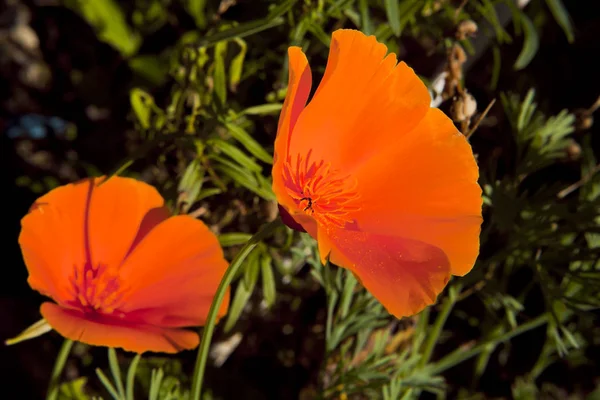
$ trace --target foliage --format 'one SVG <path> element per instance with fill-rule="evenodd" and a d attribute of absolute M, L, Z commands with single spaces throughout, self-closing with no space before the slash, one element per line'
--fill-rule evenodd
<path fill-rule="evenodd" d="M 396 321 L 364 290 L 350 272 L 320 263 L 314 240 L 283 228 L 256 246 L 235 279 L 230 310 L 218 334 L 219 339 L 257 323 L 286 299 L 291 289 L 315 284 L 324 291 L 326 316 L 322 344 L 325 350 L 318 377 L 305 392 L 324 399 L 351 398 L 388 399 L 415 398 L 427 391 L 440 396 L 453 389 L 444 376 L 451 368 L 461 368 L 476 387 L 489 365 L 507 359 L 516 336 L 544 327 L 544 344 L 530 372 L 514 381 L 511 394 L 518 399 L 536 398 L 543 389 L 535 381 L 553 363 L 563 357 L 577 357 L 594 339 L 594 311 L 600 307 L 600 179 L 589 136 L 580 141 L 579 180 L 571 190 L 568 183 L 548 177 L 548 169 L 561 166 L 573 145 L 576 117 L 569 109 L 551 116 L 535 103 L 535 89 L 531 89 L 523 96 L 508 92 L 499 94 L 503 112 L 497 134 L 509 137 L 508 156 L 479 159 L 486 217 L 481 237 L 483 252 L 473 272 L 463 279 L 454 279 L 436 306 L 409 320 Z M 418 40 L 428 52 L 443 54 L 454 41 L 447 36 L 461 20 L 478 20 L 482 35 L 493 37 L 496 48 L 521 40 L 520 53 L 506 64 L 523 71 L 536 57 L 543 24 L 558 23 L 568 41 L 575 40 L 574 28 L 562 0 L 532 0 L 529 8 L 521 9 L 511 0 L 473 0 L 461 6 L 444 0 L 288 0 L 281 2 L 257 2 L 252 21 L 227 17 L 236 2 L 195 0 L 164 0 L 121 2 L 112 0 L 64 1 L 64 6 L 76 11 L 97 33 L 99 39 L 119 52 L 138 82 L 129 88 L 131 130 L 128 137 L 129 156 L 109 173 L 147 177 L 165 194 L 173 211 L 202 217 L 217 234 L 230 260 L 264 221 L 275 219 L 277 210 L 270 180 L 273 131 L 286 89 L 287 69 L 284 53 L 288 45 L 301 45 L 310 58 L 325 59 L 331 30 L 349 26 L 375 35 L 395 52 L 403 51 L 403 40 Z M 190 399 L 189 372 L 175 361 L 149 356 L 131 358 L 109 350 L 108 369 L 96 369 L 96 376 L 83 376 L 50 388 L 56 399 Z M 190 20 L 180 35 L 158 54 L 141 52 L 148 39 L 178 18 Z M 469 339 L 447 325 L 468 326 L 477 333 Z M 34 182 L 30 178 L 22 184 L 48 187 L 58 184 L 58 179 Z M 257 81 L 267 88 L 263 99 L 250 95 Z M 470 302 L 486 310 L 472 316 L 463 306 Z M 470 39 L 460 40 L 470 56 L 475 51 Z M 514 21 L 510 30 L 503 19 L 507 12 Z M 494 69 L 502 69 L 500 56 L 494 58 Z M 540 308 L 527 308 L 537 299 L 544 303 Z M 472 358 L 472 368 L 461 363 Z"/>

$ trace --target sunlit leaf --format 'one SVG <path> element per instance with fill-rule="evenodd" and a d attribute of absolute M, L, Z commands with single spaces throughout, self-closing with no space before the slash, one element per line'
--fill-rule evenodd
<path fill-rule="evenodd" d="M 203 185 L 204 174 L 205 172 L 199 160 L 194 159 L 187 167 L 178 185 L 178 192 L 186 194 L 184 200 L 188 207 L 194 203 L 198 197 Z"/>
<path fill-rule="evenodd" d="M 550 9 L 554 17 L 557 22 L 561 27 L 566 35 L 567 39 L 570 43 L 574 41 L 574 37 L 573 28 L 571 23 L 569 14 L 561 0 L 546 0 L 546 3 Z"/>
<path fill-rule="evenodd" d="M 214 91 L 221 104 L 224 105 L 226 102 L 227 91 L 227 87 L 225 67 L 225 60 L 224 60 L 227 49 L 227 41 L 220 41 L 215 45 L 214 52 L 214 70 L 213 74 L 214 84 Z"/>
<path fill-rule="evenodd" d="M 207 142 L 211 145 L 217 150 L 225 154 L 237 163 L 251 171 L 259 172 L 262 171 L 262 167 L 259 165 L 252 159 L 245 154 L 245 153 L 235 146 L 223 140 L 216 138 L 212 138 Z"/>
<path fill-rule="evenodd" d="M 539 39 L 538 34 L 534 25 L 530 19 L 526 15 L 522 13 L 521 16 L 521 20 L 523 24 L 524 32 L 524 40 L 523 47 L 514 65 L 515 70 L 520 70 L 524 68 L 529 64 L 536 54 L 539 47 Z"/>
<path fill-rule="evenodd" d="M 249 152 L 260 160 L 268 164 L 272 164 L 273 160 L 272 156 L 268 154 L 260 144 L 255 140 L 242 128 L 229 122 L 226 126 L 228 130 L 232 137 L 242 144 Z"/>
<path fill-rule="evenodd" d="M 58 400 L 88 400 L 89 396 L 86 394 L 85 387 L 88 377 L 81 377 L 74 380 L 67 382 L 61 384 L 59 388 L 58 395 Z"/>
<path fill-rule="evenodd" d="M 245 58 L 247 50 L 247 46 L 245 41 L 239 38 L 235 38 L 234 42 L 240 46 L 240 51 L 232 60 L 230 65 L 229 76 L 229 82 L 230 90 L 235 91 L 240 81 Z"/>
<path fill-rule="evenodd" d="M 253 236 L 250 234 L 238 232 L 234 232 L 232 233 L 224 233 L 219 235 L 218 238 L 219 242 L 222 247 L 227 247 L 237 245 L 242 245 L 248 242 L 248 240 Z"/>
<path fill-rule="evenodd" d="M 272 260 L 270 256 L 266 253 L 263 253 L 260 259 L 261 275 L 263 295 L 266 302 L 268 306 L 274 305 L 276 294 L 276 286 L 273 271 L 271 264 Z"/>
<path fill-rule="evenodd" d="M 16 344 L 20 342 L 35 338 L 49 332 L 52 328 L 45 319 L 41 319 L 23 331 L 17 336 L 6 340 L 5 343 L 7 346 Z"/>
<path fill-rule="evenodd" d="M 96 0 L 92 1 L 80 0 L 65 0 L 64 4 L 68 7 L 80 13 L 85 20 L 97 30 L 99 39 L 111 45 L 123 54 L 123 56 L 130 56 L 135 54 L 141 43 L 141 38 L 138 33 L 134 32 L 126 22 L 126 18 L 118 2 L 113 0 Z"/>
<path fill-rule="evenodd" d="M 137 88 L 133 88 L 130 93 L 130 102 L 133 110 L 142 128 L 147 129 L 150 127 L 150 123 L 151 107 L 154 103 L 153 97 L 149 94 L 141 89 Z"/>
<path fill-rule="evenodd" d="M 283 103 L 274 103 L 272 104 L 265 104 L 257 106 L 250 107 L 244 110 L 239 114 L 243 115 L 264 115 L 277 114 L 282 108 Z"/>
<path fill-rule="evenodd" d="M 186 0 L 186 9 L 191 16 L 193 17 L 197 27 L 204 28 L 206 24 L 206 11 L 205 9 L 206 5 L 206 0 Z"/>
<path fill-rule="evenodd" d="M 368 4 L 368 0 L 359 0 L 359 6 L 361 21 L 361 30 L 367 35 L 372 34 L 373 30 L 373 26 L 370 15 Z"/>
<path fill-rule="evenodd" d="M 396 36 L 399 36 L 401 32 L 399 12 L 399 0 L 385 0 L 385 8 L 388 21 L 391 28 L 393 32 Z"/>

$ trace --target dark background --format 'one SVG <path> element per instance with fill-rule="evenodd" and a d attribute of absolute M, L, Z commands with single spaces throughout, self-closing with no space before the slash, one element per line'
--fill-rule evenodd
<path fill-rule="evenodd" d="M 0 340 L 12 337 L 39 319 L 39 306 L 43 298 L 27 286 L 27 274 L 17 242 L 20 220 L 37 196 L 27 188 L 16 186 L 17 177 L 24 175 L 41 177 L 51 174 L 34 166 L 17 153 L 16 148 L 23 138 L 11 139 L 5 133 L 19 116 L 32 113 L 48 116 L 57 116 L 77 126 L 77 138 L 69 142 L 49 133 L 47 138 L 35 141 L 35 149 L 47 151 L 51 156 L 50 164 L 59 165 L 70 149 L 74 149 L 78 157 L 102 171 L 109 171 L 126 155 L 124 131 L 130 128 L 128 90 L 134 83 L 132 74 L 117 52 L 97 39 L 93 31 L 79 16 L 65 8 L 36 6 L 31 2 L 23 1 L 31 13 L 31 25 L 40 39 L 40 57 L 50 69 L 53 81 L 43 90 L 26 87 L 17 78 L 20 69 L 14 65 L 0 64 L 0 109 L 2 192 L 2 257 L 0 285 Z M 539 52 L 532 63 L 523 71 L 515 72 L 510 67 L 521 48 L 520 40 L 516 39 L 513 44 L 502 46 L 502 58 L 507 64 L 502 69 L 498 90 L 511 90 L 523 93 L 530 87 L 535 87 L 541 108 L 550 114 L 565 109 L 585 108 L 592 104 L 600 93 L 600 65 L 597 60 L 600 44 L 600 1 L 571 1 L 566 3 L 575 27 L 576 41 L 570 45 L 557 24 L 547 24 L 542 35 Z M 55 357 L 63 340 L 55 332 L 11 347 L 0 346 L 0 392 L 5 399 L 39 399 L 44 395 Z M 286 372 L 279 371 L 269 359 L 275 351 L 264 346 L 261 354 L 245 354 L 246 362 L 240 362 L 244 350 L 225 365 L 241 380 L 255 380 L 266 398 L 294 398 L 300 388 L 313 378 L 306 368 L 296 367 Z M 480 389 L 492 396 L 507 395 L 512 379 L 526 371 L 531 356 L 526 349 L 538 348 L 539 338 L 535 333 L 522 338 L 523 360 L 512 360 L 511 365 L 523 365 L 525 369 L 521 371 L 491 367 L 494 377 L 484 377 Z M 466 85 L 477 98 L 481 108 L 495 95 L 487 89 L 491 68 L 491 53 L 485 52 L 466 74 Z M 595 373 L 560 363 L 545 376 L 568 390 L 579 380 L 591 386 Z M 298 316 L 291 317 L 289 322 L 298 325 L 318 319 L 322 301 L 322 292 L 313 292 L 314 299 L 307 302 Z M 473 139 L 474 148 L 499 139 L 492 137 L 498 132 L 482 130 Z M 179 35 L 176 31 L 160 32 L 150 46 L 158 48 Z M 273 340 L 288 340 L 268 331 L 269 323 L 264 323 L 263 328 L 253 327 L 257 335 L 264 335 Z M 84 80 L 79 88 L 73 85 L 68 73 L 75 68 L 83 72 Z M 106 111 L 108 117 L 95 120 L 89 118 L 89 108 L 92 104 Z M 0 22 L 2 30 L 11 25 L 11 13 L 0 5 Z M 600 141 L 599 124 L 592 127 L 594 145 L 597 155 Z M 233 16 L 245 7 L 242 2 L 229 11 Z M 563 174 L 572 174 L 574 167 L 566 164 Z M 184 354 L 186 362 L 192 361 L 195 353 Z M 437 65 L 430 64 L 422 67 L 434 71 Z M 493 113 L 502 114 L 498 102 Z M 255 95 L 264 97 L 264 92 L 258 90 Z M 85 171 L 76 170 L 77 175 L 84 176 Z M 272 35 L 269 30 L 258 35 Z"/>

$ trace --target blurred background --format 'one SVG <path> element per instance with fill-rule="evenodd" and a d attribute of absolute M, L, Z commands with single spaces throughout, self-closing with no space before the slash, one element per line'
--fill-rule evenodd
<path fill-rule="evenodd" d="M 478 356 L 441 372 L 448 398 L 600 399 L 599 264 L 598 160 L 600 156 L 600 125 L 593 120 L 600 93 L 600 3 L 596 1 L 428 0 L 314 0 L 283 1 L 245 0 L 199 1 L 177 0 L 0 0 L 0 115 L 3 209 L 2 276 L 0 280 L 0 340 L 12 337 L 39 319 L 40 295 L 30 289 L 17 240 L 22 217 L 37 197 L 58 185 L 93 175 L 111 173 L 127 162 L 129 174 L 157 185 L 165 193 L 174 193 L 192 158 L 176 141 L 147 146 L 160 135 L 182 132 L 203 140 L 217 131 L 223 138 L 223 118 L 233 117 L 250 137 L 270 155 L 287 80 L 286 50 L 289 45 L 302 45 L 309 56 L 316 83 L 323 72 L 331 31 L 343 27 L 374 33 L 431 85 L 445 72 L 433 97 L 467 132 L 483 117 L 470 140 L 480 161 L 486 204 L 481 259 L 462 291 L 471 291 L 454 306 L 430 361 L 439 360 L 457 348 L 491 338 L 548 312 L 550 322 L 489 348 L 486 357 Z M 265 250 L 272 259 L 284 259 L 271 273 L 278 295 L 264 308 L 265 284 L 249 291 L 228 332 L 220 331 L 216 340 L 227 348 L 221 368 L 210 368 L 208 380 L 216 399 L 281 399 L 345 397 L 331 389 L 326 396 L 328 365 L 341 358 L 327 346 L 323 333 L 329 296 L 300 254 L 288 269 L 284 254 Z M 250 234 L 276 213 L 268 182 L 268 159 L 241 138 L 240 145 L 261 168 L 251 183 L 217 168 L 226 178 L 194 207 L 212 210 L 203 216 L 218 233 L 229 234 L 231 256 L 239 246 L 233 234 Z M 0 346 L 0 389 L 3 399 L 43 399 L 62 338 L 54 332 L 10 347 Z M 95 367 L 107 368 L 105 350 L 75 346 L 63 379 L 89 377 L 87 393 L 104 393 L 94 374 Z M 148 359 L 142 376 L 155 362 L 186 386 L 196 352 L 186 352 L 176 357 Z M 394 322 L 393 332 L 406 331 L 418 320 Z M 564 278 L 577 275 L 581 287 L 575 290 Z M 469 92 L 468 97 L 450 86 L 452 79 Z M 438 306 L 427 315 L 432 323 L 440 310 Z M 582 275 L 573 263 L 585 263 Z M 487 115 L 482 112 L 495 99 Z M 419 396 L 433 398 L 426 390 Z"/>

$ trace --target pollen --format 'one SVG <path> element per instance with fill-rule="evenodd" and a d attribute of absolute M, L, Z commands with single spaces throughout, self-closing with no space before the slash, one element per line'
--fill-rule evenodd
<path fill-rule="evenodd" d="M 289 157 L 284 164 L 283 173 L 284 182 L 287 192 L 296 203 L 298 211 L 311 216 L 327 227 L 345 227 L 353 222 L 352 213 L 361 208 L 357 205 L 358 195 L 356 191 L 357 182 L 351 176 L 342 174 L 331 166 L 331 163 L 321 160 L 315 161 L 311 159 L 311 151 L 304 157 L 298 154 L 295 158 Z"/>
<path fill-rule="evenodd" d="M 74 299 L 69 304 L 88 314 L 98 313 L 106 315 L 112 314 L 119 309 L 124 293 L 118 274 L 117 270 L 101 263 L 93 265 L 86 261 L 83 265 L 75 266 L 72 278 L 70 280 L 72 286 L 71 291 L 74 295 Z M 120 311 L 119 316 L 124 315 Z"/>

